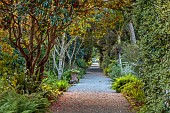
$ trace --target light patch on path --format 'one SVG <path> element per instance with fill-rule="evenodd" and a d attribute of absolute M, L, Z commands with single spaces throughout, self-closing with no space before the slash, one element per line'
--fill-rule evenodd
<path fill-rule="evenodd" d="M 87 73 L 88 74 L 84 75 L 84 78 L 80 80 L 80 82 L 69 88 L 67 92 L 64 93 L 58 100 L 51 105 L 51 109 L 53 112 L 54 113 L 133 113 L 131 112 L 130 111 L 130 106 L 126 99 L 119 93 L 115 93 L 115 91 L 111 89 L 111 79 L 103 75 L 102 70 L 100 69 L 98 64 L 93 64 L 88 70 L 87 68 Z"/>

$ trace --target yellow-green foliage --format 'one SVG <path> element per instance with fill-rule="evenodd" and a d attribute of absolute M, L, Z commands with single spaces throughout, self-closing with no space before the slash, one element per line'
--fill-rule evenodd
<path fill-rule="evenodd" d="M 124 85 L 121 91 L 123 93 L 128 96 L 137 100 L 137 101 L 144 102 L 145 96 L 143 88 L 144 87 L 144 83 L 140 80 L 135 80 L 137 81 L 130 82 Z"/>
<path fill-rule="evenodd" d="M 14 64 L 14 62 L 18 57 L 19 56 L 15 55 L 10 56 L 8 53 L 4 53 L 0 51 L 0 73 L 1 77 L 3 75 L 11 75 L 12 74 L 13 75 L 14 74 L 14 70 L 15 68 L 13 64 Z"/>
<path fill-rule="evenodd" d="M 103 71 L 106 76 L 107 74 L 108 76 L 109 68 L 104 68 Z"/>
<path fill-rule="evenodd" d="M 42 81 L 42 86 L 41 87 L 44 92 L 47 92 L 48 95 L 47 96 L 57 97 L 59 95 L 64 91 L 66 91 L 70 85 L 69 85 L 68 81 L 64 80 L 59 80 L 58 81 L 57 76 L 49 75 L 51 76 L 49 76 Z"/>
<path fill-rule="evenodd" d="M 120 92 L 123 88 L 124 85 L 131 82 L 137 81 L 139 79 L 134 75 L 129 74 L 127 75 L 126 75 L 122 77 L 116 78 L 114 84 L 113 82 L 112 87 L 115 91 L 116 89 L 116 92 Z"/>
<path fill-rule="evenodd" d="M 139 107 L 143 105 L 143 103 L 145 103 L 146 98 L 143 88 L 144 90 L 144 84 L 138 77 L 134 75 L 129 74 L 127 75 L 126 75 L 122 77 L 116 78 L 116 80 L 113 84 L 112 86 L 114 90 L 115 89 L 118 92 L 124 93 L 123 94 L 130 99 L 127 100 L 129 100 L 133 107 L 137 106 L 137 108 L 141 108 Z M 132 102 L 130 101 L 133 100 Z"/>
<path fill-rule="evenodd" d="M 64 80 L 60 80 L 56 82 L 57 89 L 60 91 L 66 91 L 69 86 L 69 85 L 68 81 Z"/>

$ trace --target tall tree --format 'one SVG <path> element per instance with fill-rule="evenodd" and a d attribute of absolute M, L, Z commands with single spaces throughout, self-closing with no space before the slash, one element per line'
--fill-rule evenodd
<path fill-rule="evenodd" d="M 65 59 L 67 55 L 69 59 L 69 67 L 71 67 L 72 59 L 73 61 L 73 56 L 75 56 L 77 51 L 76 52 L 77 37 L 72 38 L 68 39 L 68 35 L 65 33 L 63 33 L 62 36 L 56 39 L 57 44 L 54 45 L 54 49 L 52 53 L 53 58 L 54 72 L 54 74 L 57 69 L 57 71 L 58 79 L 60 80 L 64 70 L 65 66 Z M 70 48 L 73 44 L 73 50 L 71 54 L 68 52 L 70 52 Z"/>
<path fill-rule="evenodd" d="M 31 75 L 40 73 L 42 75 L 44 71 L 44 67 L 46 62 L 47 62 L 50 52 L 55 43 L 55 39 L 59 36 L 57 35 L 70 24 L 72 20 L 71 20 L 74 10 L 74 9 L 78 7 L 79 6 L 75 7 L 75 1 L 71 2 L 67 1 L 51 0 L 29 0 L 31 1 L 25 0 L 1 0 L 1 18 L 1 27 L 9 33 L 8 38 L 11 43 L 12 44 L 17 48 L 25 59 L 26 63 L 26 66 L 27 74 Z"/>

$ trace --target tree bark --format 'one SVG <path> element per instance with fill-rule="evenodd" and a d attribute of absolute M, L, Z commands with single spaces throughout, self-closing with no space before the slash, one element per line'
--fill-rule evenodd
<path fill-rule="evenodd" d="M 63 73 L 63 58 L 60 58 L 59 61 L 58 74 L 58 79 L 60 80 Z"/>
<path fill-rule="evenodd" d="M 131 36 L 131 42 L 132 44 L 136 44 L 136 38 L 134 28 L 132 22 L 130 20 L 129 24 L 129 28 Z"/>
<path fill-rule="evenodd" d="M 121 71 L 122 74 L 122 65 L 121 52 L 121 37 L 122 36 L 118 35 L 118 59 Z"/>

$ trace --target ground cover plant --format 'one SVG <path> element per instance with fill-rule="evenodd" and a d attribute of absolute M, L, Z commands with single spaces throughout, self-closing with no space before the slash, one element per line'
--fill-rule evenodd
<path fill-rule="evenodd" d="M 43 97 L 43 94 L 39 93 L 32 93 L 31 95 L 27 95 L 25 94 L 23 95 L 19 94 L 13 90 L 7 90 L 3 92 L 1 92 L 0 97 L 0 113 L 43 113 L 47 111 L 48 109 L 49 104 L 48 99 Z"/>
<path fill-rule="evenodd" d="M 121 77 L 116 78 L 112 85 L 112 88 L 118 92 L 122 93 L 128 100 L 132 106 L 134 110 L 139 111 L 142 106 L 143 108 L 143 104 L 144 105 L 146 101 L 146 97 L 144 91 L 144 84 L 141 79 L 136 76 L 137 75 L 128 74 L 126 75 L 125 75 Z"/>
<path fill-rule="evenodd" d="M 130 83 L 138 80 L 138 78 L 134 75 L 129 74 L 122 77 L 119 77 L 115 79 L 115 82 L 113 82 L 112 87 L 112 88 L 116 90 L 116 92 L 121 92 L 122 88 L 123 90 L 124 85 L 127 85 L 125 84 Z"/>

